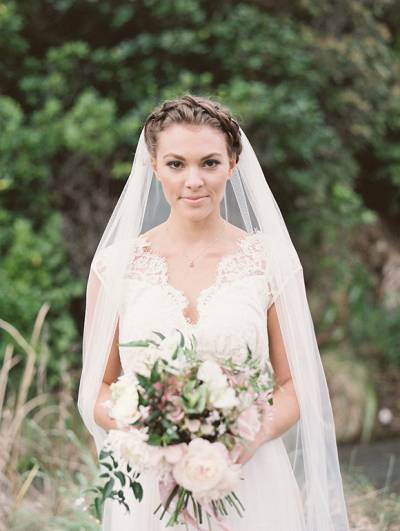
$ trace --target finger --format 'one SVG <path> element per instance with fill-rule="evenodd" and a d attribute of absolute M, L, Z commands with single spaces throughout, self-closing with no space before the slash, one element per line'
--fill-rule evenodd
<path fill-rule="evenodd" d="M 231 458 L 233 462 L 237 462 L 238 457 L 239 458 L 243 451 L 243 447 L 238 444 L 231 450 Z"/>

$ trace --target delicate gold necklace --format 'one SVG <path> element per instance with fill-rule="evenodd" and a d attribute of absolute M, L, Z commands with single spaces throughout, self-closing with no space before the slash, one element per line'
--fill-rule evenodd
<path fill-rule="evenodd" d="M 195 261 L 196 261 L 215 243 L 220 240 L 223 234 L 222 234 L 211 240 L 213 241 L 209 244 L 199 253 L 193 258 L 190 258 L 185 252 L 181 251 L 179 252 L 184 255 L 189 262 L 187 267 L 193 268 L 195 265 Z M 171 235 L 167 227 L 165 227 L 166 231 Z M 225 224 L 224 227 L 225 229 Z M 223 233 L 225 232 L 224 230 Z"/>

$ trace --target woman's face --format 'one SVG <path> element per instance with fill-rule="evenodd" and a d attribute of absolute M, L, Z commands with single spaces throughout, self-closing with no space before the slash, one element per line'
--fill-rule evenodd
<path fill-rule="evenodd" d="M 157 178 L 161 182 L 166 199 L 174 211 L 180 215 L 196 220 L 203 219 L 215 211 L 219 211 L 219 205 L 223 198 L 227 180 L 231 177 L 236 164 L 235 159 L 229 159 L 225 137 L 222 132 L 210 126 L 204 125 L 173 124 L 158 135 L 158 141 L 156 159 L 152 159 L 152 166 Z"/>

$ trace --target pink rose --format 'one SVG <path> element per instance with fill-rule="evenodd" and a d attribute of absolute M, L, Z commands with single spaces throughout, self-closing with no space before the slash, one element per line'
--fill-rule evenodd
<path fill-rule="evenodd" d="M 180 422 L 183 418 L 184 416 L 184 412 L 182 408 L 178 407 L 177 407 L 167 415 L 168 417 L 171 421 L 172 422 L 176 424 Z"/>
<path fill-rule="evenodd" d="M 178 443 L 180 444 L 176 444 L 168 446 L 163 448 L 163 453 L 165 458 L 168 463 L 172 464 L 176 464 L 184 455 L 187 451 L 187 444 L 185 443 Z"/>
<path fill-rule="evenodd" d="M 164 459 L 168 464 L 173 465 L 179 461 L 187 451 L 187 443 L 180 443 L 178 444 L 171 445 L 164 447 L 152 447 L 152 466 L 156 467 Z"/>
<path fill-rule="evenodd" d="M 234 374 L 230 375 L 229 379 L 232 386 L 235 387 L 240 386 L 244 386 L 248 384 L 248 379 L 247 375 L 241 372 L 241 373 Z"/>

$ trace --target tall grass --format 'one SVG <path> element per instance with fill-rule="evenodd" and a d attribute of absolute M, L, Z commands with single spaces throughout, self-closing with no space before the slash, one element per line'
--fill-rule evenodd
<path fill-rule="evenodd" d="M 43 335 L 43 325 L 50 306 L 44 303 L 37 315 L 30 338 L 26 339 L 18 330 L 9 323 L 0 319 L 0 326 L 11 341 L 6 343 L 0 375 L 0 531 L 23 530 L 35 531 L 54 530 L 97 530 L 100 526 L 79 502 L 82 490 L 90 484 L 97 471 L 97 463 L 91 446 L 77 435 L 78 430 L 73 427 L 79 422 L 73 398 L 73 383 L 67 371 L 61 371 L 59 389 L 54 393 L 47 392 L 46 365 L 49 353 Z"/>

